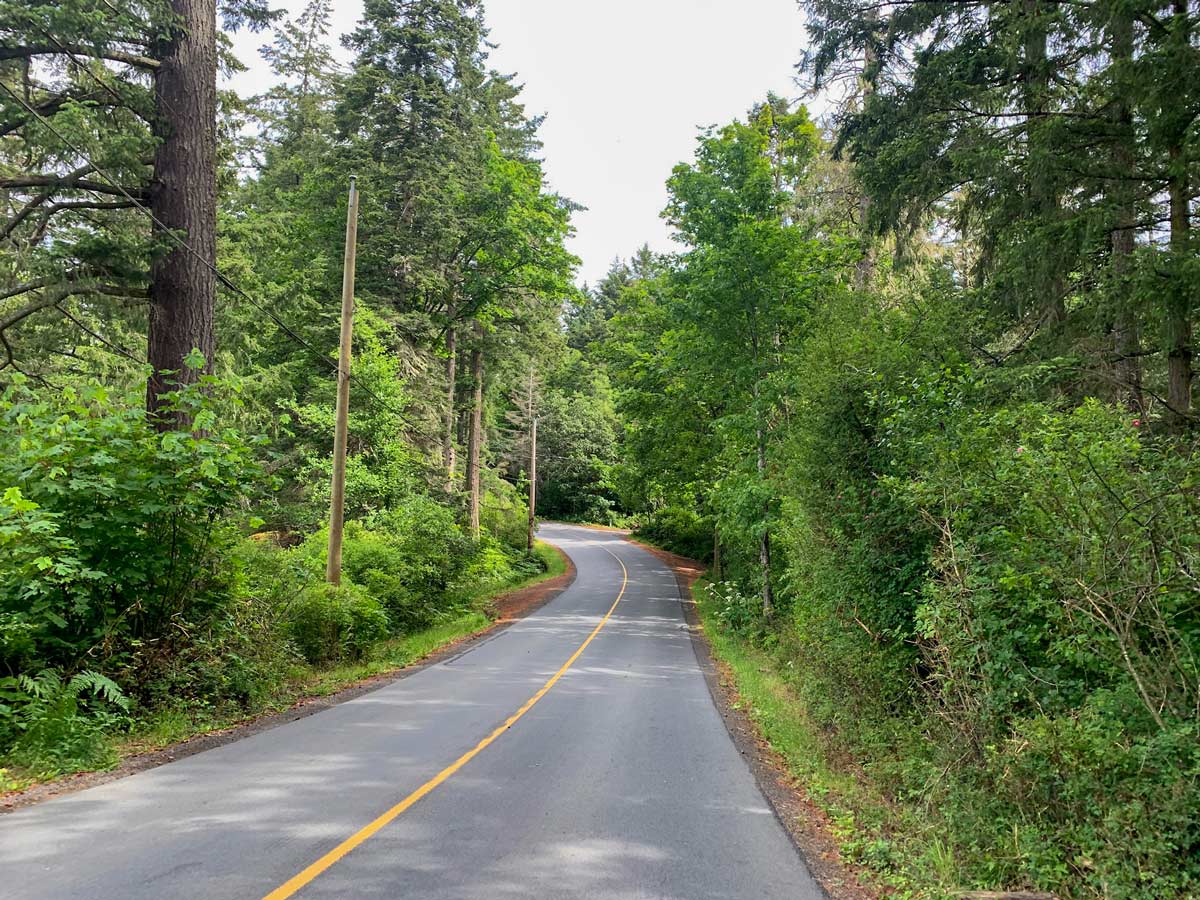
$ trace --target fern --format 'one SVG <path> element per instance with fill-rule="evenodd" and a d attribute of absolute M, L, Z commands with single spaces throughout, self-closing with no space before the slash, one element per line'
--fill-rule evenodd
<path fill-rule="evenodd" d="M 0 684 L 0 700 L 8 701 L 0 711 L 0 724 L 12 745 L 10 756 L 15 763 L 40 775 L 51 775 L 110 765 L 115 760 L 106 734 L 121 723 L 131 704 L 118 685 L 106 676 L 90 670 L 78 673 L 67 679 L 56 669 L 45 669 L 35 675 L 23 675 Z M 121 711 L 115 714 L 110 707 Z"/>

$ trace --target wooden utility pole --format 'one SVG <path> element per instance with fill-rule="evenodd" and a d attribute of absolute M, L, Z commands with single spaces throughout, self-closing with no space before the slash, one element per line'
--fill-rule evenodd
<path fill-rule="evenodd" d="M 468 438 L 467 478 L 469 494 L 469 526 L 472 537 L 478 539 L 480 535 L 481 468 L 482 417 L 483 395 L 483 367 L 482 328 L 476 322 L 475 333 L 476 345 L 472 348 L 470 356 L 470 369 L 473 388 L 472 401 Z"/>
<path fill-rule="evenodd" d="M 530 444 L 528 516 L 528 527 L 527 548 L 531 553 L 534 547 L 536 520 L 535 510 L 536 506 L 537 474 L 537 432 L 538 420 L 535 415 L 531 421 Z"/>
<path fill-rule="evenodd" d="M 349 396 L 355 268 L 358 198 L 355 176 L 351 176 L 350 183 L 345 242 L 338 371 L 338 384 L 331 496 L 330 523 L 326 578 L 328 584 L 339 585 L 341 580 Z"/>

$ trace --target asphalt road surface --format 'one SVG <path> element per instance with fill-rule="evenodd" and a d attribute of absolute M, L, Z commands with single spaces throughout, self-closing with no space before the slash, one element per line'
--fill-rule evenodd
<path fill-rule="evenodd" d="M 813 900 L 822 896 L 764 798 L 714 707 L 687 633 L 673 573 L 651 554 L 610 532 L 547 524 L 540 535 L 569 554 L 579 570 L 574 584 L 539 611 L 446 661 L 331 709 L 152 770 L 0 816 L 0 897 L 105 900 L 192 898 L 522 898 L 589 898 L 595 900 L 754 898 Z"/>

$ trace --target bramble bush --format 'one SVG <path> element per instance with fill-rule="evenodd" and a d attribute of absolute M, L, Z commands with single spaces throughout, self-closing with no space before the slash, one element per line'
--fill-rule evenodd
<path fill-rule="evenodd" d="M 1171 437 L 1144 434 L 1141 418 L 1090 399 L 1075 407 L 1032 402 L 938 417 L 942 427 L 916 432 L 908 411 L 894 413 L 894 426 L 920 463 L 919 475 L 892 484 L 930 520 L 938 536 L 916 621 L 931 708 L 957 749 L 979 763 L 970 780 L 981 796 L 969 831 L 1006 841 L 997 824 L 1019 816 L 1024 854 L 1017 866 L 986 860 L 994 875 L 1104 896 L 1172 896 L 1200 885 L 1199 746 L 1195 739 L 1200 719 L 1200 587 L 1194 574 L 1200 564 L 1200 510 L 1194 450 Z M 977 386 L 957 378 L 948 393 L 979 391 Z"/>
<path fill-rule="evenodd" d="M 1185 896 L 1200 883 L 1200 786 L 1200 717 L 1200 588 L 1193 575 L 1200 563 L 1195 451 L 1171 435 L 1154 435 L 1137 416 L 1097 401 L 1032 401 L 972 370 L 947 365 L 904 380 L 840 368 L 844 390 L 825 390 L 815 426 L 792 449 L 793 490 L 783 509 L 788 568 L 781 579 L 791 615 L 778 649 L 811 717 L 843 751 L 850 750 L 893 797 L 915 803 L 945 829 L 961 883 L 1049 888 L 1064 897 Z"/>
<path fill-rule="evenodd" d="M 195 626 L 221 617 L 230 595 L 230 575 L 224 562 L 234 537 L 222 518 L 246 496 L 261 475 L 251 443 L 235 431 L 219 428 L 216 394 L 222 387 L 212 378 L 174 393 L 176 407 L 193 417 L 195 431 L 156 431 L 132 397 L 114 397 L 97 384 L 68 390 L 53 398 L 34 397 L 18 380 L 0 396 L 0 544 L 5 552 L 0 557 L 0 669 L 16 672 L 45 667 L 73 669 L 83 657 L 134 693 L 144 688 L 158 666 L 186 642 Z"/>
<path fill-rule="evenodd" d="M 382 604 L 361 587 L 348 581 L 339 586 L 319 582 L 305 589 L 286 609 L 286 632 L 310 664 L 321 664 L 363 658 L 372 645 L 388 636 L 391 630 L 387 614 Z"/>

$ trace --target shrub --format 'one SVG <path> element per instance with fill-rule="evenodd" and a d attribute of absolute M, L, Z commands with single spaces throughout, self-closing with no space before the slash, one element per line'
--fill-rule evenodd
<path fill-rule="evenodd" d="M 752 634 L 761 623 L 762 602 L 760 596 L 744 594 L 736 584 L 729 582 L 717 582 L 705 586 L 718 618 L 727 629 L 744 636 Z"/>
<path fill-rule="evenodd" d="M 382 605 L 362 588 L 352 583 L 345 583 L 339 586 L 320 583 L 305 588 L 286 610 L 286 630 L 307 661 L 315 665 L 364 657 L 372 645 L 388 635 L 390 628 L 387 615 Z"/>
<path fill-rule="evenodd" d="M 675 506 L 668 506 L 651 512 L 636 530 L 636 535 L 668 550 L 693 559 L 706 560 L 711 558 L 713 538 L 712 521 L 701 516 L 693 510 Z"/>
<path fill-rule="evenodd" d="M 231 594 L 220 615 L 193 628 L 190 641 L 177 647 L 175 655 L 163 661 L 142 693 L 145 704 L 156 709 L 169 709 L 185 703 L 193 713 L 233 702 L 244 710 L 257 709 L 288 676 L 299 658 L 295 647 L 280 624 L 287 607 L 307 585 L 318 581 L 324 576 L 311 574 L 300 557 L 269 542 L 246 539 L 233 546 L 225 564 L 228 568 Z"/>
<path fill-rule="evenodd" d="M 525 497 L 512 485 L 504 481 L 491 472 L 485 472 L 484 477 L 484 488 L 481 500 L 480 521 L 482 531 L 514 550 L 522 550 L 526 548 L 528 533 L 528 507 Z"/>
<path fill-rule="evenodd" d="M 187 641 L 196 624 L 220 621 L 230 600 L 230 574 L 223 562 L 233 536 L 219 521 L 233 507 L 262 473 L 252 457 L 251 444 L 234 431 L 217 429 L 219 384 L 209 377 L 172 395 L 175 403 L 193 419 L 196 430 L 157 432 L 148 422 L 138 397 L 111 397 L 99 384 L 66 390 L 52 399 L 37 399 L 17 380 L 0 397 L 0 624 L 0 666 L 14 672 L 40 666 L 70 669 L 84 653 L 127 687 L 142 688 L 155 670 Z"/>
<path fill-rule="evenodd" d="M 540 559 L 512 549 L 484 534 L 477 546 L 468 568 L 464 574 L 464 581 L 474 595 L 484 594 L 500 589 L 522 578 L 533 576 L 544 569 Z"/>
<path fill-rule="evenodd" d="M 391 509 L 371 515 L 363 525 L 352 530 L 344 556 L 346 568 L 353 580 L 364 586 L 384 604 L 396 630 L 409 631 L 424 627 L 460 609 L 463 601 L 462 582 L 474 548 L 455 520 L 452 510 L 423 495 L 410 495 Z"/>
<path fill-rule="evenodd" d="M 410 495 L 394 508 L 373 514 L 364 521 L 346 522 L 343 549 L 343 576 L 361 587 L 382 604 L 396 633 L 417 630 L 461 608 L 464 596 L 463 582 L 475 548 L 454 520 L 452 511 L 423 495 Z M 324 574 L 328 537 L 327 529 L 311 535 L 295 553 L 307 570 L 310 580 L 319 580 Z"/>
<path fill-rule="evenodd" d="M 57 670 L 47 669 L 33 676 L 0 679 L 0 749 L 7 749 L 10 761 L 41 777 L 111 765 L 115 757 L 106 737 L 107 732 L 123 721 L 129 702 L 114 681 L 89 670 L 65 679 Z"/>

